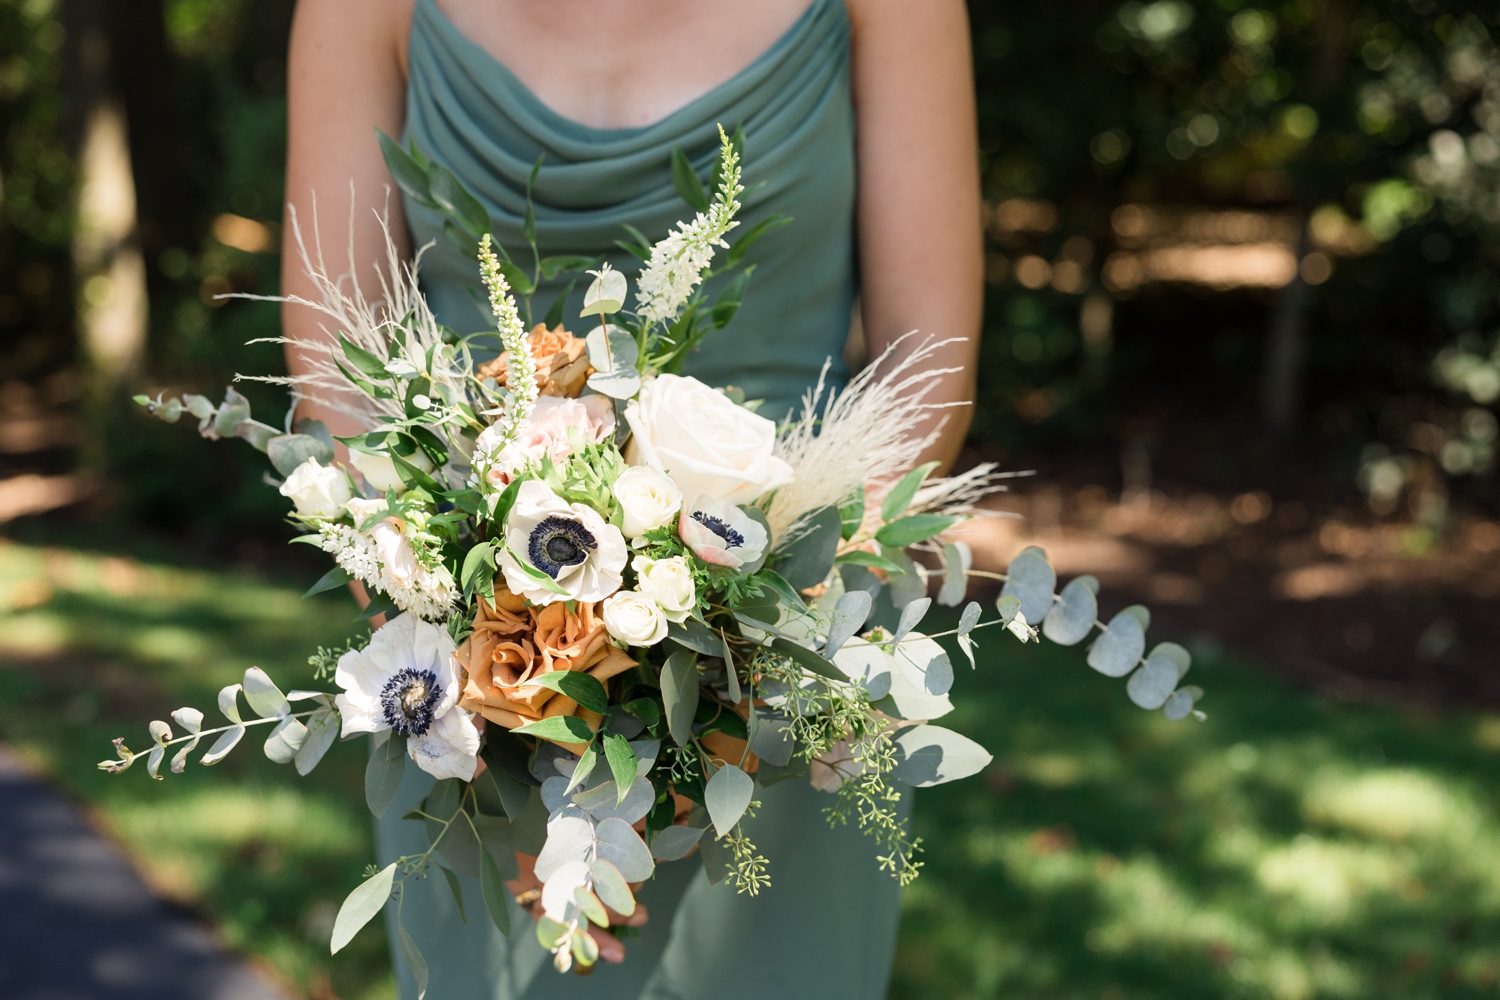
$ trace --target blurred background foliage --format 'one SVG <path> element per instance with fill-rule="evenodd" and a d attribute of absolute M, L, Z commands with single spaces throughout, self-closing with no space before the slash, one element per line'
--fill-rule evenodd
<path fill-rule="evenodd" d="M 972 0 L 971 7 L 986 200 L 988 303 L 974 444 L 983 452 L 1057 472 L 1061 455 L 1143 455 L 1163 475 L 1212 489 L 1262 488 L 1302 497 L 1318 512 L 1351 502 L 1442 531 L 1457 506 L 1493 510 L 1500 286 L 1500 68 L 1493 7 L 1445 0 L 1363 0 L 1072 2 L 1029 8 Z M 275 307 L 214 299 L 227 291 L 274 292 L 279 250 L 288 0 L 0 0 L 0 364 L 6 412 L 76 412 L 86 424 L 37 450 L 3 447 L 5 472 L 57 473 L 79 463 L 96 475 L 93 506 L 121 523 L 185 528 L 200 547 L 254 549 L 284 536 L 274 493 L 234 488 L 260 478 L 259 460 L 244 449 L 219 449 L 127 414 L 125 393 L 165 387 L 215 392 L 233 373 L 279 366 L 275 346 L 243 343 L 277 331 Z M 143 345 L 101 379 L 108 351 L 89 341 L 89 313 L 119 294 L 88 238 L 88 141 L 100 108 L 123 111 L 135 213 L 117 243 L 139 251 L 148 298 Z M 251 387 L 258 416 L 276 422 L 281 401 Z M 199 486 L 188 495 L 176 487 L 188 469 Z"/>

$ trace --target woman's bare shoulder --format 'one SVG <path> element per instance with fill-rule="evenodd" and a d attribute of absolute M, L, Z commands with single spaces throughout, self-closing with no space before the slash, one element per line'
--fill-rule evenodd
<path fill-rule="evenodd" d="M 368 63 L 373 57 L 377 65 L 385 64 L 385 56 L 393 56 L 404 78 L 406 66 L 406 51 L 415 0 L 298 0 L 294 21 L 296 33 L 314 50 L 331 64 L 352 61 Z"/>

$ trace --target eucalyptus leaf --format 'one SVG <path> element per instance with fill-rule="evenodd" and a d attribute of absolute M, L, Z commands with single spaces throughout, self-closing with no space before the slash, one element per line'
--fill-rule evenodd
<path fill-rule="evenodd" d="M 789 531 L 790 541 L 783 547 L 778 547 L 783 559 L 774 565 L 790 586 L 799 591 L 821 584 L 829 573 L 841 539 L 842 519 L 837 506 L 830 505 L 819 509 L 808 515 Z"/>
<path fill-rule="evenodd" d="M 1033 625 L 1042 621 L 1053 605 L 1053 593 L 1056 583 L 1056 574 L 1041 548 L 1029 547 L 1012 559 L 1006 573 L 1008 579 L 1002 589 L 1002 596 L 1016 596 L 1020 601 L 1020 611 L 1027 623 Z"/>
<path fill-rule="evenodd" d="M 300 466 L 311 458 L 326 466 L 334 461 L 335 455 L 333 447 L 316 437 L 305 434 L 282 434 L 267 440 L 266 453 L 276 471 L 284 477 L 289 477 Z"/>
<path fill-rule="evenodd" d="M 951 662 L 945 650 L 933 639 L 918 635 L 916 639 L 909 637 L 892 645 L 890 654 L 899 672 L 915 687 L 927 694 L 935 696 L 945 695 L 951 688 L 954 679 Z"/>
<path fill-rule="evenodd" d="M 624 877 L 616 866 L 609 861 L 600 859 L 593 862 L 589 869 L 594 891 L 605 905 L 621 916 L 627 918 L 633 914 L 636 908 L 636 901 Z"/>
<path fill-rule="evenodd" d="M 609 861 L 616 866 L 628 882 L 640 882 L 650 878 L 655 868 L 651 854 L 644 841 L 624 820 L 617 818 L 608 818 L 599 822 L 595 832 L 597 840 L 597 858 Z"/>
<path fill-rule="evenodd" d="M 669 731 L 674 741 L 680 746 L 689 746 L 691 739 L 691 725 L 697 708 L 699 693 L 696 663 L 696 655 L 691 651 L 684 650 L 671 654 L 662 668 L 661 681 L 664 708 L 667 716 Z"/>
<path fill-rule="evenodd" d="M 1163 707 L 1175 688 L 1178 680 L 1176 664 L 1170 656 L 1156 655 L 1149 658 L 1131 674 L 1126 687 L 1130 700 L 1143 709 L 1152 710 Z"/>
<path fill-rule="evenodd" d="M 331 954 L 335 954 L 348 944 L 355 934 L 383 909 L 391 894 L 397 864 L 392 863 L 363 882 L 346 897 L 336 917 L 330 942 Z"/>
<path fill-rule="evenodd" d="M 869 615 L 873 603 L 869 593 L 862 591 L 845 592 L 839 599 L 834 609 L 826 643 L 823 652 L 825 657 L 833 659 L 845 643 L 860 630 Z"/>
<path fill-rule="evenodd" d="M 267 737 L 263 746 L 264 753 L 270 759 L 279 764 L 288 763 L 294 759 L 306 740 L 309 730 L 300 720 L 290 717 L 285 717 L 275 726 Z"/>
<path fill-rule="evenodd" d="M 843 681 L 847 678 L 832 662 L 818 653 L 788 638 L 777 636 L 772 641 L 772 648 L 812 672 L 832 680 Z"/>
<path fill-rule="evenodd" d="M 1194 711 L 1195 704 L 1202 696 L 1203 692 L 1201 688 L 1194 686 L 1188 686 L 1179 689 L 1170 696 L 1163 708 L 1164 715 L 1171 721 L 1178 721 L 1186 717 Z"/>
<path fill-rule="evenodd" d="M 940 605 L 952 607 L 956 607 L 962 602 L 967 590 L 967 575 L 972 566 L 972 550 L 964 541 L 953 541 L 945 544 L 943 549 L 944 569 L 944 579 L 937 600 Z"/>
<path fill-rule="evenodd" d="M 1150 626 L 1151 616 L 1149 609 L 1145 605 L 1136 604 L 1123 609 L 1123 613 L 1128 614 L 1135 618 L 1139 622 L 1142 632 L 1148 631 Z"/>
<path fill-rule="evenodd" d="M 988 765 L 993 758 L 983 747 L 967 737 L 939 726 L 919 725 L 898 733 L 894 740 L 899 761 L 890 776 L 901 782 L 919 787 L 941 784 L 973 775 Z"/>
<path fill-rule="evenodd" d="M 564 789 L 563 795 L 567 795 L 585 782 L 594 769 L 599 759 L 599 754 L 595 743 L 590 744 L 579 759 Z"/>
<path fill-rule="evenodd" d="M 464 906 L 462 889 L 457 876 L 449 869 L 441 865 L 438 865 L 444 876 L 457 906 L 461 922 L 466 924 L 467 920 Z"/>
<path fill-rule="evenodd" d="M 961 614 L 959 623 L 957 627 L 958 635 L 964 636 L 971 632 L 977 624 L 982 614 L 982 606 L 977 602 L 970 602 Z"/>
<path fill-rule="evenodd" d="M 932 600 L 926 596 L 906 604 L 902 609 L 900 620 L 893 637 L 898 643 L 919 624 L 931 606 Z"/>
<path fill-rule="evenodd" d="M 397 919 L 398 951 L 402 960 L 412 973 L 417 985 L 417 1000 L 424 1000 L 429 980 L 429 970 L 425 959 L 403 924 Z"/>
<path fill-rule="evenodd" d="M 1159 656 L 1165 656 L 1172 660 L 1176 668 L 1178 682 L 1188 673 L 1191 666 L 1191 655 L 1187 649 L 1174 642 L 1161 642 L 1156 645 L 1147 656 L 1147 660 Z"/>
<path fill-rule="evenodd" d="M 914 601 L 926 600 L 927 582 L 924 573 L 906 552 L 899 548 L 889 547 L 882 549 L 882 555 L 900 568 L 900 573 L 891 578 L 888 591 L 891 604 L 899 611 L 904 609 Z"/>
<path fill-rule="evenodd" d="M 704 791 L 705 803 L 717 835 L 721 838 L 733 829 L 743 815 L 750 802 L 754 792 L 754 780 L 736 765 L 726 764 L 714 773 Z"/>
<path fill-rule="evenodd" d="M 285 696 L 267 674 L 258 667 L 252 667 L 245 670 L 242 686 L 246 699 L 252 710 L 261 718 L 274 718 L 283 716 L 290 711 L 290 706 Z"/>
<path fill-rule="evenodd" d="M 394 798 L 402 779 L 407 761 L 406 737 L 393 733 L 384 743 L 374 748 L 367 763 L 365 775 L 365 792 L 367 804 L 373 814 L 378 818 L 382 816 Z"/>
<path fill-rule="evenodd" d="M 1121 677 L 1131 672 L 1140 660 L 1145 647 L 1145 636 L 1139 619 L 1127 609 L 1114 616 L 1109 622 L 1105 630 L 1095 641 L 1087 657 L 1088 665 L 1106 676 Z"/>
<path fill-rule="evenodd" d="M 1055 602 L 1042 621 L 1041 630 L 1048 639 L 1061 645 L 1070 646 L 1082 641 L 1092 630 L 1098 613 L 1096 596 L 1097 582 L 1091 575 L 1076 578 L 1063 588 Z"/>
<path fill-rule="evenodd" d="M 651 840 L 650 849 L 654 858 L 660 861 L 676 861 L 686 856 L 700 841 L 706 829 L 673 825 L 658 831 Z"/>
<path fill-rule="evenodd" d="M 504 879 L 494 859 L 487 853 L 481 858 L 481 893 L 487 911 L 493 923 L 502 936 L 509 937 L 511 929 L 508 901 L 511 897 L 504 884 Z"/>
<path fill-rule="evenodd" d="M 1001 595 L 996 602 L 996 610 L 1002 624 L 1007 625 L 1016 618 L 1021 608 L 1021 600 L 1014 595 Z"/>
<path fill-rule="evenodd" d="M 752 708 L 757 722 L 750 734 L 750 749 L 764 761 L 784 767 L 789 761 L 795 749 L 795 743 L 791 733 L 791 722 L 780 712 L 763 706 Z"/>
<path fill-rule="evenodd" d="M 692 618 L 688 618 L 681 623 L 668 623 L 668 638 L 679 645 L 707 656 L 715 657 L 722 655 L 722 641 L 718 633 Z"/>
<path fill-rule="evenodd" d="M 232 728 L 223 732 L 200 761 L 203 765 L 210 766 L 222 760 L 237 744 L 246 732 L 246 728 L 242 723 Z"/>

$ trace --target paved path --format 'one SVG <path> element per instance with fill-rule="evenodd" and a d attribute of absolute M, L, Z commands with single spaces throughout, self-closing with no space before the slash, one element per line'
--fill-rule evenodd
<path fill-rule="evenodd" d="M 206 929 L 153 897 L 116 848 L 95 834 L 67 801 L 28 773 L 10 749 L 0 745 L 0 999 L 17 1000 L 288 1000 L 242 962 L 219 949 Z"/>

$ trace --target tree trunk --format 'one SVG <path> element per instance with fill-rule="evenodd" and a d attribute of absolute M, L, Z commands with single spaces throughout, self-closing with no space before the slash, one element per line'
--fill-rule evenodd
<path fill-rule="evenodd" d="M 1299 233 L 1295 248 L 1295 265 L 1291 281 L 1278 292 L 1267 335 L 1267 347 L 1262 388 L 1263 421 L 1267 435 L 1273 442 L 1280 442 L 1294 427 L 1300 412 L 1303 367 L 1305 363 L 1306 343 L 1305 321 L 1308 296 L 1307 286 L 1302 276 L 1300 264 L 1307 251 L 1307 224 L 1304 216 L 1299 225 Z"/>

